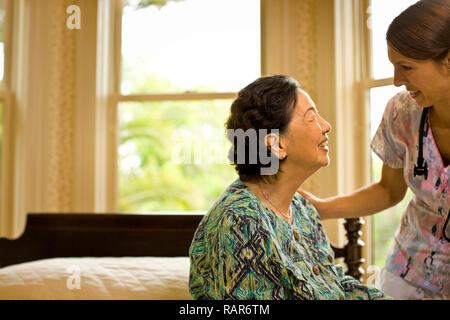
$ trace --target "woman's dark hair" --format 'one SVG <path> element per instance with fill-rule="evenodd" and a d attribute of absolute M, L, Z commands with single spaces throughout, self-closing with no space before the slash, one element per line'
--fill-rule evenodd
<path fill-rule="evenodd" d="M 445 58 L 450 49 L 450 0 L 421 0 L 409 7 L 393 20 L 388 29 L 386 37 L 389 46 L 390 46 L 405 56 L 413 59 L 422 60 L 432 59 L 438 62 Z"/>
<path fill-rule="evenodd" d="M 293 111 L 297 102 L 297 91 L 300 87 L 297 81 L 285 75 L 263 76 L 239 91 L 237 98 L 232 103 L 229 117 L 226 123 L 227 135 L 232 144 L 229 156 L 229 160 L 233 163 L 240 178 L 243 181 L 253 180 L 261 178 L 261 169 L 270 167 L 272 163 L 266 163 L 260 159 L 260 145 L 264 146 L 264 137 L 275 130 L 281 135 L 285 132 L 292 118 Z M 236 132 L 236 130 L 243 132 L 255 132 L 257 137 L 256 144 L 246 135 L 242 150 L 236 140 L 240 138 L 235 135 L 230 136 L 229 131 Z M 284 161 L 271 156 L 270 148 L 265 148 L 267 156 L 278 161 Z M 239 152 L 244 152 L 245 160 L 239 162 Z M 275 176 L 278 171 L 278 166 L 276 172 L 272 172 L 269 176 Z M 252 156 L 256 156 L 252 160 Z"/>

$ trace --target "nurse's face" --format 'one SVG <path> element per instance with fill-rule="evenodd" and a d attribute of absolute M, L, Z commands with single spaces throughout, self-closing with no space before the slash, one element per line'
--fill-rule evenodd
<path fill-rule="evenodd" d="M 433 60 L 418 60 L 409 58 L 404 56 L 388 45 L 388 53 L 389 59 L 394 67 L 394 86 L 400 86 L 404 85 L 411 95 L 420 106 L 425 107 L 441 104 L 446 104 L 449 98 L 450 86 L 450 79 L 448 67 L 445 63 L 439 63 Z"/>
<path fill-rule="evenodd" d="M 328 147 L 328 141 L 327 134 L 331 129 L 330 124 L 320 116 L 314 103 L 307 93 L 302 90 L 298 90 L 297 95 L 297 103 L 294 109 L 292 119 L 285 133 L 281 139 L 284 147 L 288 156 L 289 162 L 297 166 L 314 170 L 329 164 Z"/>

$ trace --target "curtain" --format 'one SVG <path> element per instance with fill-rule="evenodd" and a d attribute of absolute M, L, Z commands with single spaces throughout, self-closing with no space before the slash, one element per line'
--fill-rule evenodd
<path fill-rule="evenodd" d="M 68 28 L 66 21 L 71 17 L 65 10 L 70 6 L 78 3 L 71 0 L 44 0 L 49 2 L 48 7 L 51 11 L 53 18 L 48 30 L 49 54 L 48 58 L 51 63 L 48 76 L 49 98 L 47 107 L 46 131 L 48 146 L 46 152 L 48 159 L 48 173 L 45 188 L 44 208 L 48 211 L 66 212 L 71 210 L 73 205 L 73 178 L 74 156 L 74 124 L 76 85 L 76 30 Z"/>
<path fill-rule="evenodd" d="M 11 113 L 8 136 L 8 157 L 4 168 L 9 178 L 5 180 L 3 204 L 0 220 L 0 237 L 16 238 L 23 232 L 26 222 L 26 214 L 30 212 L 66 212 L 72 210 L 74 189 L 74 117 L 76 102 L 77 74 L 76 48 L 79 35 L 77 30 L 68 30 L 66 22 L 68 15 L 66 11 L 67 7 L 80 2 L 75 0 L 39 0 L 27 1 L 12 1 L 13 21 L 12 25 L 11 84 L 12 97 L 11 106 Z"/>

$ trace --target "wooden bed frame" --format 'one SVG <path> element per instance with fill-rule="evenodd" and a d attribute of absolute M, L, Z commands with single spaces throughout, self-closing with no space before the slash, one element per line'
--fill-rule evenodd
<path fill-rule="evenodd" d="M 26 227 L 23 234 L 16 240 L 0 239 L 0 267 L 42 259 L 58 257 L 80 257 L 85 256 L 94 257 L 149 256 L 188 256 L 189 247 L 195 231 L 203 215 L 199 214 L 118 214 L 75 213 L 63 214 L 29 213 L 27 217 Z M 361 226 L 363 222 L 359 219 L 347 219 L 345 225 L 348 241 L 343 248 L 333 247 L 336 258 L 343 258 L 348 269 L 346 273 L 359 280 L 363 272 L 360 265 L 364 261 L 361 257 L 361 249 L 364 244 L 359 240 Z"/>

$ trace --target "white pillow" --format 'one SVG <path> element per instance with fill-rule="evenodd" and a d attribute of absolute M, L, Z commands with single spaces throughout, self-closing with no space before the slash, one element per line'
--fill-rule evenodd
<path fill-rule="evenodd" d="M 0 299 L 49 300 L 62 299 L 66 300 L 79 299 L 88 300 L 92 299 L 99 300 L 113 299 L 118 300 L 138 299 L 169 300 L 184 300 L 191 299 L 188 288 L 189 272 L 189 257 L 122 257 L 102 258 L 84 257 L 82 258 L 57 258 L 34 261 L 5 267 L 0 269 Z"/>

